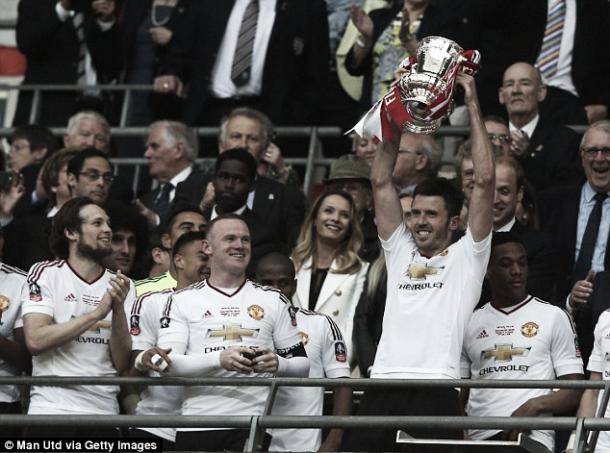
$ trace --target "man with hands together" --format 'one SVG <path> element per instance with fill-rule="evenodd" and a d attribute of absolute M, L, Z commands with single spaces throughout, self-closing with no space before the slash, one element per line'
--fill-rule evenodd
<path fill-rule="evenodd" d="M 68 376 L 113 376 L 122 374 L 128 368 L 131 346 L 126 314 L 136 298 L 132 282 L 119 271 L 115 274 L 102 266 L 101 260 L 112 252 L 112 233 L 107 214 L 89 198 L 80 197 L 68 201 L 55 216 L 50 239 L 51 247 L 58 260 L 35 263 L 28 273 L 26 290 L 23 294 L 23 315 L 25 342 L 32 356 L 33 376 L 47 375 Z M 77 386 L 63 387 L 33 386 L 28 414 L 119 414 L 117 398 L 118 386 Z M 118 435 L 118 429 L 96 427 L 92 430 L 72 427 L 37 427 L 26 430 L 29 437 L 86 437 L 90 435 L 113 437 Z"/>

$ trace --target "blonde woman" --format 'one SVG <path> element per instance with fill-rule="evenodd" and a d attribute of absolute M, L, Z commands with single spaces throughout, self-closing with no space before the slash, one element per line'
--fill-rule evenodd
<path fill-rule="evenodd" d="M 297 289 L 293 301 L 295 305 L 325 314 L 332 318 L 339 327 L 347 347 L 348 358 L 355 357 L 352 348 L 352 335 L 354 314 L 362 290 L 368 267 L 368 263 L 363 262 L 357 255 L 362 243 L 362 234 L 355 207 L 349 193 L 330 191 L 321 195 L 314 203 L 302 227 L 297 244 L 292 255 L 297 271 Z"/>

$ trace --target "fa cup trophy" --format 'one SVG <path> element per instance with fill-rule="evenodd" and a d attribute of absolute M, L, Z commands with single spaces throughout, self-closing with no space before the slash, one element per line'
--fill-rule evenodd
<path fill-rule="evenodd" d="M 449 39 L 436 36 L 430 36 L 423 39 L 418 46 L 416 56 L 410 57 L 399 67 L 400 79 L 392 88 L 360 121 L 353 129 L 360 135 L 369 134 L 383 141 L 383 137 L 392 136 L 388 122 L 388 117 L 402 129 L 415 133 L 431 134 L 438 129 L 443 119 L 451 113 L 454 105 L 453 94 L 458 71 L 473 75 L 479 70 L 480 53 L 475 50 L 464 51 L 459 45 Z"/>

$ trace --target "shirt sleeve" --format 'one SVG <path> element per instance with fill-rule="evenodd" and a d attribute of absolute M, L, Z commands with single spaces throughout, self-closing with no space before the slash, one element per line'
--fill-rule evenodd
<path fill-rule="evenodd" d="M 22 314 L 25 315 L 29 313 L 40 313 L 53 317 L 55 310 L 55 301 L 52 294 L 52 290 L 50 282 L 50 271 L 53 267 L 44 269 L 40 272 L 38 265 L 34 265 L 28 274 L 27 281 L 27 291 L 21 294 L 25 296 L 22 302 Z"/>
<path fill-rule="evenodd" d="M 176 295 L 173 295 L 168 298 L 159 321 L 159 334 L 157 343 L 159 347 L 166 348 L 171 348 L 173 353 L 178 354 L 185 354 L 187 349 L 189 334 L 189 325 L 187 317 L 181 311 L 178 303 L 174 303 Z"/>
<path fill-rule="evenodd" d="M 553 333 L 551 347 L 551 356 L 557 377 L 569 374 L 583 374 L 583 365 L 578 344 L 576 332 L 568 313 L 561 309 L 557 309 L 554 316 L 555 320 L 553 324 Z"/>
<path fill-rule="evenodd" d="M 465 261 L 470 263 L 467 269 L 469 269 L 473 277 L 482 282 L 484 278 L 487 268 L 491 252 L 492 232 L 491 232 L 482 240 L 478 242 L 475 242 L 472 236 L 470 229 L 467 229 L 464 235 L 460 240 L 463 244 L 464 248 L 464 255 L 467 261 Z"/>
<path fill-rule="evenodd" d="M 391 269 L 395 263 L 396 259 L 406 254 L 412 253 L 416 249 L 416 245 L 410 232 L 402 222 L 401 223 L 387 240 L 379 238 L 383 249 L 387 268 Z"/>
<path fill-rule="evenodd" d="M 159 307 L 163 308 L 165 304 L 163 298 L 164 293 L 148 293 L 138 298 L 130 315 L 130 332 L 132 339 L 132 350 L 146 350 L 155 346 L 157 342 L 157 336 L 160 325 L 160 318 Z"/>
<path fill-rule="evenodd" d="M 278 315 L 273 330 L 273 341 L 276 352 L 281 355 L 289 352 L 293 349 L 301 345 L 301 339 L 297 328 L 296 315 L 296 311 L 290 302 L 283 295 L 278 293 Z"/>
<path fill-rule="evenodd" d="M 323 315 L 324 319 L 323 328 L 321 332 L 322 338 L 322 360 L 325 376 L 329 378 L 350 377 L 350 369 L 347 360 L 347 347 L 344 341 L 339 328 L 335 322 L 330 317 Z"/>

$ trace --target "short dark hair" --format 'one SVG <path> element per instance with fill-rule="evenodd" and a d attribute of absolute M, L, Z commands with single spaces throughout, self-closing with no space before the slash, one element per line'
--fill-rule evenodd
<path fill-rule="evenodd" d="M 49 243 L 51 250 L 55 256 L 61 259 L 67 259 L 69 256 L 69 242 L 65 235 L 64 231 L 80 231 L 83 218 L 79 215 L 82 208 L 91 204 L 97 205 L 93 200 L 88 197 L 77 197 L 66 202 L 53 218 Z"/>
<path fill-rule="evenodd" d="M 136 259 L 138 259 L 146 253 L 148 245 L 148 225 L 146 220 L 137 210 L 134 206 L 127 205 L 121 202 L 114 201 L 106 204 L 105 209 L 110 221 L 111 227 L 113 232 L 120 230 L 133 232 L 135 236 L 136 248 Z"/>
<path fill-rule="evenodd" d="M 525 178 L 523 169 L 521 165 L 514 157 L 508 155 L 498 156 L 495 159 L 495 164 L 496 170 L 499 165 L 505 165 L 513 169 L 515 173 L 517 190 L 523 189 L 525 182 Z"/>
<path fill-rule="evenodd" d="M 270 263 L 285 266 L 289 272 L 289 275 L 293 280 L 296 276 L 296 272 L 294 264 L 292 260 L 286 255 L 279 252 L 272 252 L 267 254 L 260 259 L 257 264 L 255 273 L 257 278 L 260 271 L 264 266 L 270 264 Z"/>
<path fill-rule="evenodd" d="M 199 214 L 204 216 L 200 209 L 195 205 L 188 203 L 178 203 L 171 209 L 170 213 L 163 226 L 161 233 L 169 233 L 175 222 L 177 216 L 184 212 L 191 212 Z"/>
<path fill-rule="evenodd" d="M 425 180 L 418 184 L 415 189 L 413 195 L 414 200 L 418 196 L 438 196 L 443 198 L 449 217 L 459 216 L 463 205 L 463 194 L 448 180 L 444 178 L 435 178 Z"/>
<path fill-rule="evenodd" d="M 189 244 L 195 241 L 203 241 L 206 237 L 205 232 L 201 231 L 189 231 L 180 236 L 177 240 L 173 247 L 172 252 L 172 259 L 176 255 L 181 253 L 184 248 Z"/>
<path fill-rule="evenodd" d="M 507 122 L 504 118 L 498 115 L 496 115 L 490 114 L 492 115 L 487 115 L 482 118 L 483 123 L 488 122 L 492 122 L 504 125 L 504 126 L 508 127 L 508 123 Z"/>
<path fill-rule="evenodd" d="M 46 127 L 39 125 L 24 125 L 15 128 L 10 138 L 10 142 L 20 139 L 24 139 L 29 141 L 31 151 L 47 148 L 47 157 L 57 150 L 59 146 L 58 138 Z"/>
<path fill-rule="evenodd" d="M 509 243 L 516 243 L 521 245 L 525 250 L 525 245 L 522 239 L 518 236 L 510 231 L 504 232 L 494 232 L 492 236 L 491 251 L 492 255 L 495 247 Z"/>
<path fill-rule="evenodd" d="M 245 164 L 248 170 L 248 175 L 251 181 L 255 180 L 257 173 L 257 168 L 258 164 L 256 160 L 249 151 L 245 148 L 233 148 L 222 152 L 217 158 L 215 164 L 215 168 L 214 173 L 216 174 L 219 170 L 221 165 L 224 161 L 231 160 L 236 160 L 241 162 Z"/>
<path fill-rule="evenodd" d="M 211 236 L 212 231 L 216 223 L 223 220 L 227 220 L 231 219 L 235 220 L 239 220 L 245 223 L 249 230 L 249 226 L 245 220 L 242 216 L 234 213 L 225 213 L 219 215 L 207 224 L 205 238 L 209 240 Z"/>
<path fill-rule="evenodd" d="M 112 170 L 113 167 L 107 154 L 93 147 L 89 147 L 84 149 L 77 154 L 68 162 L 67 171 L 68 174 L 74 174 L 78 178 L 81 171 L 85 164 L 85 161 L 90 158 L 97 157 L 101 158 L 107 161 Z"/>

